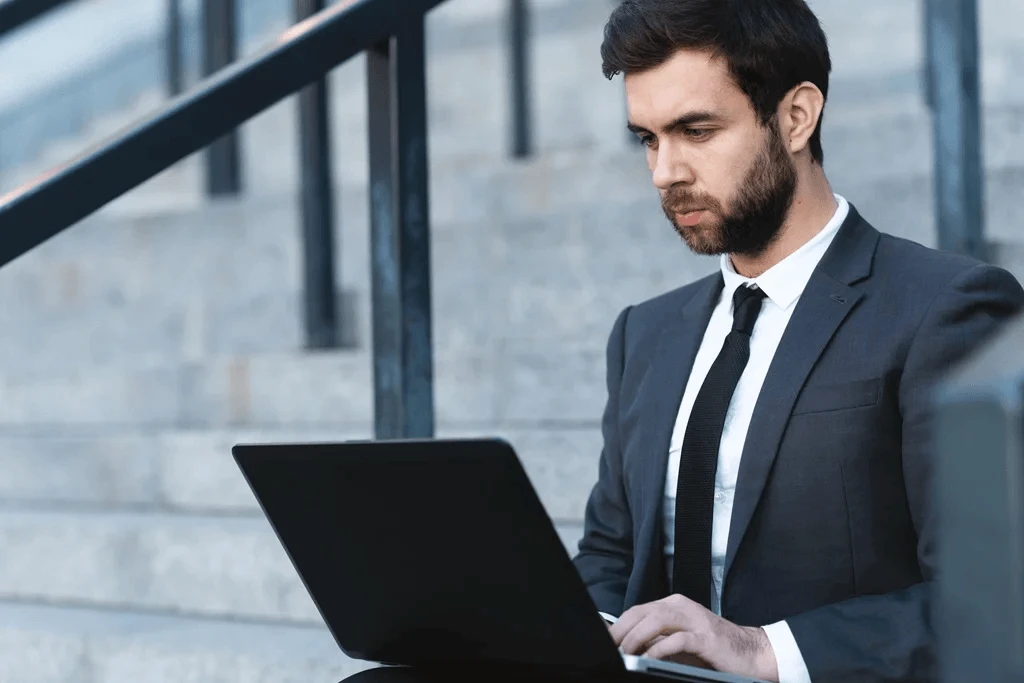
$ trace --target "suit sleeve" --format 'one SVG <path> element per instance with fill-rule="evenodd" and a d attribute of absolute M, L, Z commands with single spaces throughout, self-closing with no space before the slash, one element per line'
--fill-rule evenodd
<path fill-rule="evenodd" d="M 933 300 L 909 347 L 900 383 L 899 400 L 903 423 L 902 446 L 903 469 L 906 495 L 918 539 L 917 554 L 924 582 L 890 594 L 861 597 L 809 611 L 787 620 L 814 683 L 843 683 L 857 681 L 934 681 L 938 677 L 932 614 L 932 583 L 938 574 L 935 564 L 936 523 L 932 495 L 932 458 L 929 421 L 932 392 L 936 381 L 1019 311 L 1024 303 L 1024 289 L 1007 271 L 981 263 L 956 275 Z"/>
<path fill-rule="evenodd" d="M 624 363 L 625 327 L 630 308 L 626 308 L 617 317 L 607 344 L 606 357 L 607 398 L 602 421 L 603 446 L 599 463 L 598 479 L 590 494 L 585 510 L 584 531 L 574 563 L 599 611 L 618 616 L 623 610 L 626 588 L 632 568 L 633 546 L 631 514 L 625 492 L 622 475 L 622 459 L 619 429 L 619 395 Z"/>

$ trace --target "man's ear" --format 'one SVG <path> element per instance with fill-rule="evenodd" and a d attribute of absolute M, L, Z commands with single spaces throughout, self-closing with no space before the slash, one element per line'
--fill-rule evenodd
<path fill-rule="evenodd" d="M 809 82 L 802 82 L 789 91 L 780 104 L 778 110 L 778 118 L 780 133 L 783 141 L 790 153 L 795 155 L 807 149 L 810 140 L 820 121 L 825 101 L 824 95 L 817 86 Z"/>

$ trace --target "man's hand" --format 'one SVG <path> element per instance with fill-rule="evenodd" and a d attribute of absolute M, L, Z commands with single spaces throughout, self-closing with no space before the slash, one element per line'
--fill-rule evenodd
<path fill-rule="evenodd" d="M 777 662 L 766 633 L 760 628 L 735 625 L 682 595 L 676 594 L 655 602 L 634 606 L 622 614 L 616 624 L 609 626 L 609 632 L 624 653 L 700 666 L 734 674 L 770 681 L 778 681 Z"/>

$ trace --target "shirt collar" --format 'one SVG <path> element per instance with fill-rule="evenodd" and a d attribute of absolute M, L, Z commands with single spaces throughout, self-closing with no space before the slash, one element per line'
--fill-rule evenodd
<path fill-rule="evenodd" d="M 820 232 L 796 251 L 753 280 L 735 272 L 728 254 L 721 255 L 720 265 L 725 284 L 723 295 L 731 299 L 738 286 L 753 284 L 765 292 L 766 296 L 780 308 L 784 310 L 793 305 L 803 292 L 812 274 L 848 215 L 849 205 L 846 199 L 837 194 L 836 198 L 838 206 L 833 216 Z"/>

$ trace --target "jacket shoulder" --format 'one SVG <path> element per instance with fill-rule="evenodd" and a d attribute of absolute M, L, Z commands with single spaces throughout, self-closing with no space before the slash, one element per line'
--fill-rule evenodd
<path fill-rule="evenodd" d="M 883 231 L 880 235 L 875 257 L 875 267 L 882 272 L 898 273 L 903 277 L 911 276 L 927 278 L 933 282 L 940 278 L 951 279 L 960 273 L 984 263 L 966 255 L 934 249 L 908 239 L 894 236 Z"/>

